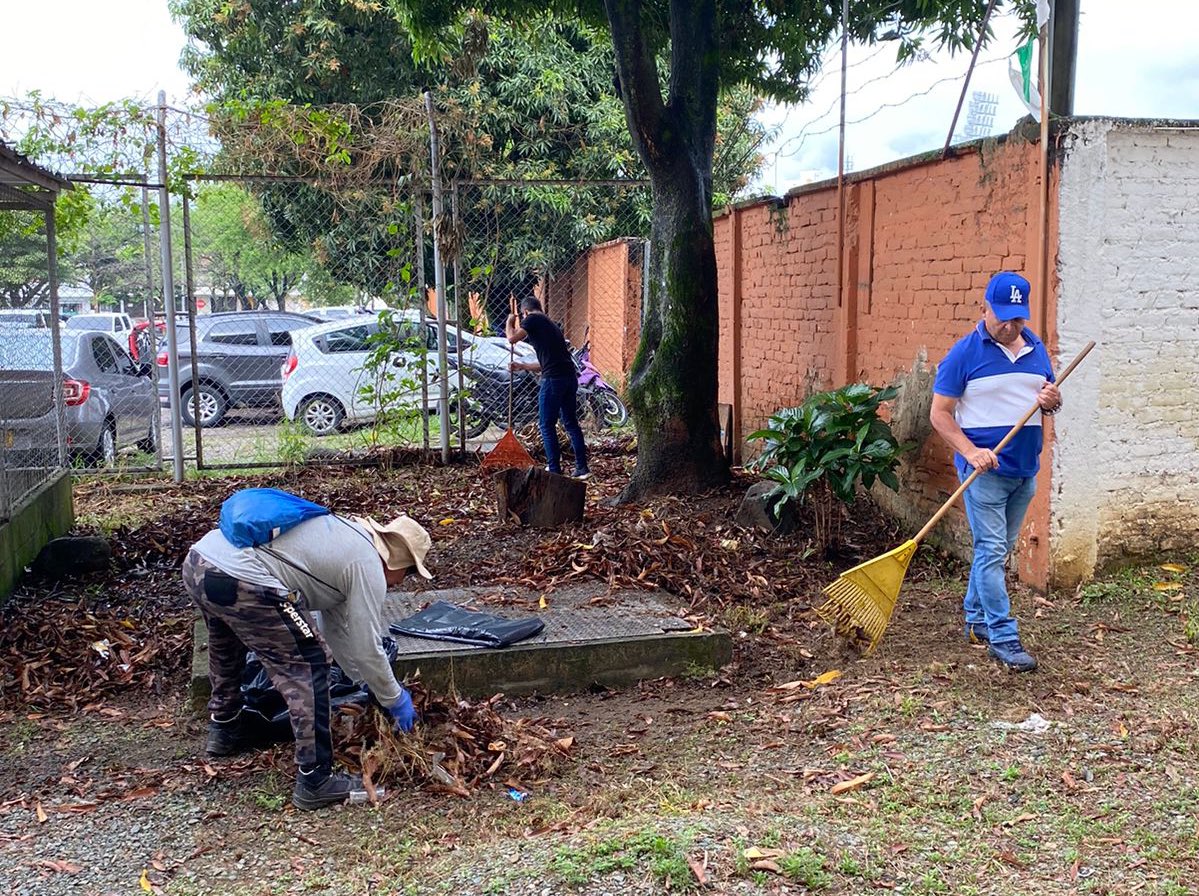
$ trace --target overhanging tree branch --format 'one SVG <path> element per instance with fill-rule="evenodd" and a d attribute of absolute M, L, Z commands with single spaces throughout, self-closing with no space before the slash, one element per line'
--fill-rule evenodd
<path fill-rule="evenodd" d="M 642 19 L 643 15 L 641 0 L 603 0 L 611 27 L 621 93 L 632 136 L 644 163 L 651 168 L 661 165 L 669 159 L 669 148 L 663 145 L 662 126 L 664 107 L 655 60 L 648 43 Z"/>
<path fill-rule="evenodd" d="M 719 92 L 720 58 L 716 0 L 670 0 L 671 61 L 670 95 L 667 105 L 675 121 L 685 128 L 690 146 L 711 158 L 716 125 L 716 98 Z"/>

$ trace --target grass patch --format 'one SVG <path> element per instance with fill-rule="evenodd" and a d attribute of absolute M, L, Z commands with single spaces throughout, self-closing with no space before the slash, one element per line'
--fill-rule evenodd
<path fill-rule="evenodd" d="M 784 876 L 801 884 L 809 890 L 820 890 L 828 887 L 832 881 L 831 875 L 825 871 L 826 858 L 823 854 L 807 846 L 779 858 L 779 866 Z"/>
<path fill-rule="evenodd" d="M 269 771 L 261 783 L 247 790 L 246 797 L 252 807 L 265 812 L 280 812 L 287 803 L 289 795 L 284 787 L 281 777 L 275 771 Z"/>
<path fill-rule="evenodd" d="M 617 871 L 646 870 L 659 883 L 672 892 L 692 891 L 697 886 L 686 859 L 690 838 L 670 836 L 649 831 L 643 831 L 628 837 L 614 836 L 581 846 L 565 846 L 557 848 L 550 862 L 550 870 L 568 884 L 578 886 Z"/>
<path fill-rule="evenodd" d="M 763 610 L 742 604 L 738 604 L 730 608 L 724 615 L 724 620 L 727 627 L 733 631 L 757 635 L 763 634 L 769 625 L 769 615 Z"/>
<path fill-rule="evenodd" d="M 17 719 L 8 726 L 4 742 L 3 753 L 14 756 L 22 755 L 30 743 L 40 736 L 39 727 L 31 721 L 24 719 Z"/>

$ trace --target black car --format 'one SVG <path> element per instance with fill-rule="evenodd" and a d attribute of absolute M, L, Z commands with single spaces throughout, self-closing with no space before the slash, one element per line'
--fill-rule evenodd
<path fill-rule="evenodd" d="M 218 426 L 232 407 L 279 407 L 281 387 L 279 371 L 291 348 L 291 331 L 317 324 L 319 319 L 303 314 L 274 311 L 245 311 L 211 314 L 197 317 L 195 323 L 197 357 L 193 363 L 189 328 L 180 328 L 177 335 L 179 358 L 179 383 L 182 418 L 190 425 L 194 425 L 193 365 L 198 387 L 200 425 L 204 427 Z M 170 406 L 171 398 L 167 366 L 167 353 L 164 347 L 157 355 L 159 370 L 159 397 L 162 404 Z"/>

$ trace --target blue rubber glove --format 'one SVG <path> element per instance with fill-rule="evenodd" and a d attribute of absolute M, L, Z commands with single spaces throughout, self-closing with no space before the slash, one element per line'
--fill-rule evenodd
<path fill-rule="evenodd" d="M 410 732 L 414 727 L 416 720 L 416 713 L 410 695 L 407 690 L 401 687 L 401 694 L 394 704 L 387 710 L 395 725 L 401 732 Z"/>

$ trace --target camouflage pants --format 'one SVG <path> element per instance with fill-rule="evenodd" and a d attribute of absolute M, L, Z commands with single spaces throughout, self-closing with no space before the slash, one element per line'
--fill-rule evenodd
<path fill-rule="evenodd" d="M 287 705 L 296 744 L 296 760 L 302 771 L 331 770 L 333 758 L 330 722 L 329 670 L 332 657 L 300 594 L 283 592 L 237 580 L 221 571 L 193 550 L 188 555 L 181 570 L 185 589 L 203 615 L 209 632 L 209 673 L 213 692 L 208 706 L 212 715 L 234 715 L 243 708 L 241 685 L 248 651 L 253 650 Z"/>

